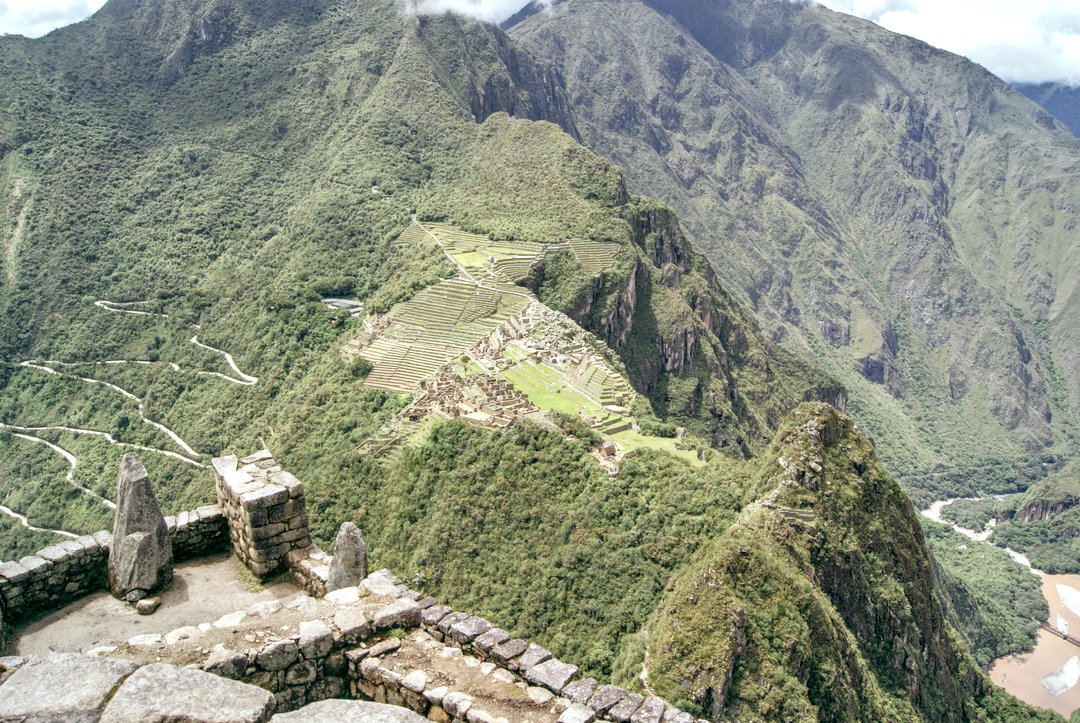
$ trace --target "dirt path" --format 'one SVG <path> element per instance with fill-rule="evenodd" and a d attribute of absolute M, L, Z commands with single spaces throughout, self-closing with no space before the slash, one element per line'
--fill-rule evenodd
<path fill-rule="evenodd" d="M 27 517 L 3 505 L 0 505 L 0 512 L 19 521 L 24 528 L 34 531 L 53 534 L 74 539 L 80 536 L 67 531 L 43 528 L 35 526 L 29 523 Z"/>
<path fill-rule="evenodd" d="M 163 424 L 153 420 L 146 416 L 143 401 L 133 393 L 115 384 L 92 378 L 57 370 L 35 360 L 21 362 L 19 366 L 43 371 L 47 373 L 73 378 L 88 384 L 95 384 L 104 386 L 120 394 L 131 401 L 135 402 L 142 422 L 157 429 L 167 435 L 175 444 L 192 457 L 201 457 L 200 453 L 196 451 L 174 431 Z"/>
<path fill-rule="evenodd" d="M 161 608 L 152 616 L 139 616 L 130 606 L 115 599 L 105 592 L 95 593 L 15 632 L 15 653 L 21 656 L 45 654 L 52 652 L 86 652 L 96 647 L 122 644 L 135 635 L 164 634 L 184 626 L 213 622 L 224 615 L 247 608 L 255 603 L 287 599 L 301 592 L 290 583 L 278 583 L 263 587 L 250 588 L 236 560 L 226 555 L 187 562 L 175 567 L 173 585 L 163 594 Z"/>
<path fill-rule="evenodd" d="M 30 434 L 37 432 L 56 431 L 68 432 L 74 434 L 100 437 L 110 444 L 140 451 L 158 454 L 172 458 L 199 469 L 207 469 L 206 465 L 175 452 L 136 444 L 117 441 L 111 434 L 101 431 L 55 425 L 51 426 L 23 426 L 0 423 L 0 427 Z"/>
<path fill-rule="evenodd" d="M 102 300 L 96 300 L 93 305 L 111 312 L 143 316 L 149 316 L 163 318 L 168 318 L 168 315 L 163 313 L 150 312 L 139 310 L 121 308 L 124 306 L 140 302 L 113 302 Z"/>
<path fill-rule="evenodd" d="M 246 374 L 240 370 L 231 354 L 198 341 L 197 335 L 191 338 L 190 342 L 200 348 L 222 355 L 230 367 L 239 378 L 239 380 L 218 372 L 206 371 L 199 371 L 200 374 L 215 376 L 234 383 L 247 386 L 258 384 L 259 378 Z"/>
<path fill-rule="evenodd" d="M 13 432 L 13 436 L 30 442 L 44 445 L 63 457 L 71 467 L 65 477 L 67 483 L 84 494 L 98 501 L 111 510 L 117 509 L 115 503 L 87 488 L 80 485 L 74 481 L 74 473 L 78 464 L 76 456 L 60 446 L 39 437 L 28 434 Z M 0 427 L 11 429 L 8 425 L 0 424 Z"/>

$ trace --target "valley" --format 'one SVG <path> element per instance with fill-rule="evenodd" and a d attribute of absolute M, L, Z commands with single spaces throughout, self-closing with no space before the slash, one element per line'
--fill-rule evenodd
<path fill-rule="evenodd" d="M 1034 568 L 1025 556 L 1011 549 L 1005 549 L 1016 564 L 1028 570 L 1039 579 L 1041 593 L 1049 604 L 1049 617 L 1041 621 L 1036 642 L 1030 651 L 1012 654 L 994 661 L 989 671 L 991 680 L 1028 703 L 1053 710 L 1068 718 L 1080 708 L 1080 679 L 1074 673 L 1080 653 L 1080 638 L 1063 639 L 1080 629 L 1080 575 L 1053 575 Z M 977 544 L 987 544 L 994 527 L 992 520 L 984 530 L 976 531 L 952 523 L 953 529 Z M 937 502 L 922 512 L 923 516 L 937 523 L 949 524 L 942 519 L 942 510 L 958 500 L 952 499 Z M 971 502 L 980 498 L 969 498 Z"/>

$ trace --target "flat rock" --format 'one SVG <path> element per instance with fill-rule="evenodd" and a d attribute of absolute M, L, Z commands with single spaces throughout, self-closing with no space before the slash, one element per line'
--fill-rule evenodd
<path fill-rule="evenodd" d="M 331 630 L 325 623 L 319 620 L 301 622 L 299 629 L 299 646 L 301 654 L 305 659 L 312 659 L 324 657 L 329 654 L 333 643 Z"/>
<path fill-rule="evenodd" d="M 420 609 L 415 601 L 407 599 L 397 599 L 374 613 L 372 621 L 373 628 L 377 630 L 398 626 L 413 625 L 418 625 L 420 620 Z"/>
<path fill-rule="evenodd" d="M 335 542 L 327 582 L 327 591 L 332 591 L 347 587 L 358 586 L 368 576 L 367 547 L 361 532 L 353 522 L 345 522 L 340 526 Z"/>
<path fill-rule="evenodd" d="M 54 654 L 46 658 L 34 660 L 20 667 L 0 688 L 0 720 L 33 723 L 48 721 L 62 721 L 76 723 L 97 721 L 110 695 L 122 680 L 136 671 L 137 666 L 131 661 L 83 656 L 75 654 Z"/>
<path fill-rule="evenodd" d="M 360 590 L 356 587 L 347 587 L 330 592 L 325 595 L 324 599 L 332 604 L 340 606 L 353 605 L 359 602 L 360 598 Z"/>
<path fill-rule="evenodd" d="M 651 697 L 646 699 L 639 709 L 630 718 L 631 723 L 661 723 L 665 711 L 666 705 L 661 698 Z"/>
<path fill-rule="evenodd" d="M 158 663 L 144 666 L 128 678 L 112 698 L 101 717 L 101 723 L 129 723 L 136 720 L 145 723 L 261 723 L 269 719 L 274 705 L 274 698 L 271 693 L 255 686 L 227 679 L 198 670 Z"/>
<path fill-rule="evenodd" d="M 511 666 L 521 671 L 527 671 L 531 668 L 552 658 L 552 654 L 545 649 L 535 644 L 530 643 L 527 648 L 518 659 L 513 662 Z"/>
<path fill-rule="evenodd" d="M 619 723 L 630 723 L 632 717 L 638 710 L 644 702 L 644 697 L 638 694 L 630 693 L 609 710 L 608 717 Z"/>
<path fill-rule="evenodd" d="M 276 715 L 271 719 L 273 723 L 354 723 L 358 721 L 365 723 L 426 723 L 426 719 L 405 708 L 368 702 L 349 700 L 327 700 L 308 705 L 295 711 Z"/>
<path fill-rule="evenodd" d="M 624 698 L 628 695 L 624 690 L 616 686 L 610 685 L 603 685 L 598 688 L 588 702 L 589 706 L 600 714 L 605 714 Z"/>
<path fill-rule="evenodd" d="M 562 690 L 579 674 L 579 667 L 564 663 L 556 659 L 549 659 L 530 668 L 525 672 L 525 677 L 529 682 L 543 687 L 557 694 L 561 694 Z"/>
<path fill-rule="evenodd" d="M 597 680 L 593 678 L 587 678 L 587 679 L 575 681 L 565 686 L 562 692 L 563 696 L 574 702 L 582 704 L 587 704 L 589 700 L 595 692 L 598 686 Z"/>
<path fill-rule="evenodd" d="M 564 710 L 558 719 L 558 723 L 591 723 L 596 720 L 596 713 L 590 708 L 578 703 L 574 703 Z"/>

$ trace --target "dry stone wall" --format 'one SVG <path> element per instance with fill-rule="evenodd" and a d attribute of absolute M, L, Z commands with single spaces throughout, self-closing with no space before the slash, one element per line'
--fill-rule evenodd
<path fill-rule="evenodd" d="M 234 456 L 215 458 L 212 463 L 218 500 L 228 519 L 231 539 L 235 554 L 257 577 L 264 578 L 279 572 L 287 565 L 290 552 L 307 549 L 311 545 L 303 486 L 294 476 L 282 470 L 267 449 L 239 460 Z"/>
<path fill-rule="evenodd" d="M 53 545 L 15 562 L 0 563 L 0 616 L 8 625 L 37 617 L 46 612 L 61 607 L 89 594 L 108 587 L 108 558 L 113 536 L 107 530 Z M 180 561 L 228 550 L 228 535 L 226 519 L 220 507 L 211 505 L 164 519 L 173 540 L 174 559 Z"/>

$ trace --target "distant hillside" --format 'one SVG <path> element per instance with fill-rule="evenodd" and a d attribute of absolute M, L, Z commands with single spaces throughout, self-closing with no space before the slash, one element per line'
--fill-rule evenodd
<path fill-rule="evenodd" d="M 1024 95 L 1040 105 L 1050 113 L 1067 125 L 1075 135 L 1080 136 L 1080 87 L 1066 85 L 1058 83 L 1024 84 L 1017 83 L 1013 86 Z"/>
<path fill-rule="evenodd" d="M 671 203 L 724 284 L 748 305 L 770 337 L 823 367 L 849 389 L 851 410 L 877 439 L 885 462 L 928 498 L 977 486 L 1016 490 L 1017 469 L 1039 468 L 1045 456 L 1074 454 L 1080 410 L 1080 245 L 1077 241 L 1080 143 L 1061 123 L 974 63 L 816 4 L 769 0 L 568 0 L 541 12 L 536 4 L 518 14 L 509 33 L 537 57 L 556 65 L 565 81 L 577 127 L 586 143 L 624 168 L 631 190 Z"/>

